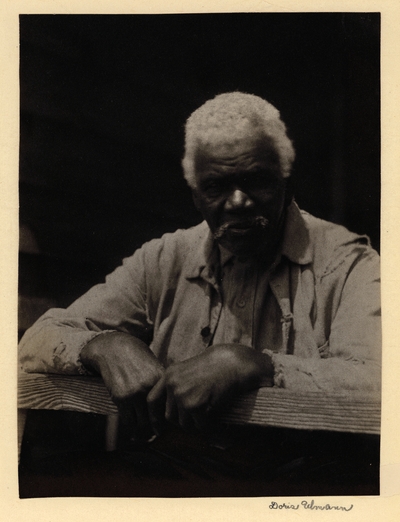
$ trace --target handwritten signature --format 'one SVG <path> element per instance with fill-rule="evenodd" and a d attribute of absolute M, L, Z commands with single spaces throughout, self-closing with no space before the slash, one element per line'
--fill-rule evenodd
<path fill-rule="evenodd" d="M 278 510 L 287 509 L 291 509 L 295 510 L 299 509 L 300 505 L 305 509 L 318 510 L 324 510 L 328 511 L 331 510 L 350 511 L 353 507 L 353 503 L 348 507 L 328 504 L 322 505 L 315 504 L 313 499 L 310 503 L 304 500 L 297 504 L 282 503 L 280 504 L 274 501 L 269 504 L 269 509 L 280 509 Z"/>

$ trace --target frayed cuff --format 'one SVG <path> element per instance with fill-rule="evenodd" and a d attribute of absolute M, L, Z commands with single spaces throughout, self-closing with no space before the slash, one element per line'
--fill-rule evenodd
<path fill-rule="evenodd" d="M 274 386 L 293 390 L 308 391 L 316 391 L 321 390 L 321 388 L 315 379 L 312 370 L 314 359 L 300 359 L 293 355 L 274 353 L 272 356 L 272 360 L 274 367 Z"/>
<path fill-rule="evenodd" d="M 65 374 L 93 375 L 93 373 L 85 367 L 81 360 L 81 351 L 87 344 L 100 335 L 113 332 L 116 330 L 103 330 L 105 331 L 87 333 L 81 341 L 73 350 L 64 342 L 60 342 L 58 346 L 54 349 L 52 357 L 52 364 L 55 372 Z"/>

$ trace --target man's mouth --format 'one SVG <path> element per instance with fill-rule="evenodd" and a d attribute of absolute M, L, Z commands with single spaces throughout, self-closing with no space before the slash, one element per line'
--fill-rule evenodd
<path fill-rule="evenodd" d="M 269 224 L 269 220 L 263 216 L 256 216 L 256 217 L 240 220 L 227 222 L 221 225 L 214 233 L 214 238 L 219 239 L 228 234 L 238 236 L 242 236 L 253 233 L 254 231 L 268 228 Z"/>

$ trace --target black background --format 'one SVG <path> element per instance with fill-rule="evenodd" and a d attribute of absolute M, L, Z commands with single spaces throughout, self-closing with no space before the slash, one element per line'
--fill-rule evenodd
<path fill-rule="evenodd" d="M 103 276 L 145 241 L 180 227 L 188 227 L 200 221 L 181 173 L 180 161 L 183 154 L 183 125 L 189 114 L 206 100 L 221 92 L 239 90 L 260 95 L 276 105 L 286 123 L 297 152 L 294 173 L 296 198 L 300 206 L 317 216 L 343 224 L 354 231 L 368 234 L 375 248 L 379 250 L 380 182 L 380 17 L 378 13 L 306 13 L 286 14 L 233 14 L 131 15 L 24 15 L 20 17 L 21 152 L 20 157 L 20 222 L 32 230 L 47 261 L 46 270 L 47 286 L 65 304 Z"/>

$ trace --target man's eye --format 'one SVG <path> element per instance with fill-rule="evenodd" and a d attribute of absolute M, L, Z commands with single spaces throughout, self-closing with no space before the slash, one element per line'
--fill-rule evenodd
<path fill-rule="evenodd" d="M 207 183 L 204 188 L 206 194 L 211 196 L 218 195 L 223 191 L 223 184 L 219 182 L 213 181 L 208 183 Z"/>
<path fill-rule="evenodd" d="M 255 177 L 250 177 L 246 179 L 244 184 L 248 190 L 258 190 L 272 192 L 276 189 L 276 184 L 270 179 L 263 176 L 257 176 Z"/>

